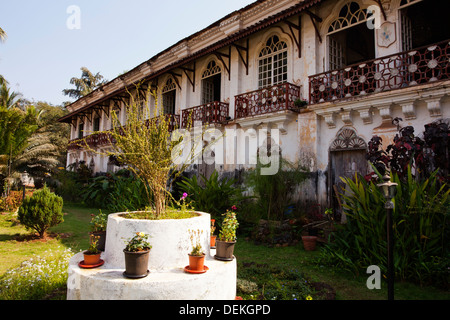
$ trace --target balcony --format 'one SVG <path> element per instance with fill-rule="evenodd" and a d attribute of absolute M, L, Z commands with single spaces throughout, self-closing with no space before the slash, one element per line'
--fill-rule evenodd
<path fill-rule="evenodd" d="M 300 98 L 300 87 L 289 83 L 284 83 L 253 91 L 235 96 L 235 106 L 236 110 L 235 114 L 235 118 L 238 119 L 280 111 L 289 110 L 298 111 L 299 107 L 295 106 L 295 101 Z"/>
<path fill-rule="evenodd" d="M 89 147 L 93 149 L 107 145 L 109 145 L 111 140 L 114 144 L 114 140 L 108 131 L 105 132 L 97 132 L 87 136 L 80 139 L 74 139 L 69 141 L 68 146 L 68 151 L 73 151 L 81 149 L 84 144 L 83 139 Z M 180 120 L 180 116 L 173 114 L 165 114 L 166 120 L 168 123 L 168 129 L 171 133 L 175 128 L 179 128 Z M 152 119 L 158 119 L 157 117 Z M 146 120 L 147 124 L 149 120 Z M 119 132 L 122 133 L 122 131 Z"/>
<path fill-rule="evenodd" d="M 95 148 L 106 145 L 110 144 L 110 140 L 111 138 L 109 133 L 107 132 L 98 132 L 100 133 L 95 133 L 85 137 L 81 139 L 74 139 L 70 141 L 69 142 L 68 147 L 68 151 L 71 151 L 81 149 L 81 145 L 84 145 L 83 139 L 89 147 L 94 149 Z"/>
<path fill-rule="evenodd" d="M 186 128 L 190 120 L 192 125 L 199 121 L 204 125 L 209 124 L 218 124 L 226 122 L 228 117 L 229 111 L 229 104 L 222 102 L 215 101 L 209 103 L 194 107 L 186 109 L 182 111 L 182 127 Z"/>
<path fill-rule="evenodd" d="M 448 80 L 450 75 L 450 39 L 442 42 L 424 47 L 387 56 L 378 58 L 349 66 L 344 68 L 314 75 L 309 77 L 309 100 L 310 104 L 315 104 L 364 96 L 368 94 L 388 91 L 396 89 L 431 83 L 444 80 Z"/>

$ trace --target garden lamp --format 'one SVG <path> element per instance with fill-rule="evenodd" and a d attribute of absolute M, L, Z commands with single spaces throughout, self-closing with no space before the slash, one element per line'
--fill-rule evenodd
<path fill-rule="evenodd" d="M 384 196 L 386 200 L 385 205 L 386 212 L 387 236 L 387 245 L 388 257 L 387 261 L 388 267 L 388 300 L 394 300 L 394 269 L 393 248 L 394 244 L 393 233 L 393 229 L 392 214 L 394 207 L 394 203 L 391 201 L 395 196 L 398 184 L 390 181 L 390 176 L 386 174 L 383 178 L 384 182 L 377 185 L 380 189 Z"/>

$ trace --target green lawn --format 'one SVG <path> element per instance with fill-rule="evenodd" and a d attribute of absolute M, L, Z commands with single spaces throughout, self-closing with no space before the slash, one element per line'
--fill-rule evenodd
<path fill-rule="evenodd" d="M 301 243 L 292 247 L 269 248 L 265 246 L 257 246 L 240 238 L 236 244 L 235 253 L 238 263 L 238 278 L 258 283 L 258 293 L 268 299 L 268 285 L 279 286 L 280 290 L 285 290 L 284 286 L 297 285 L 297 279 L 307 282 L 323 283 L 332 288 L 337 300 L 369 300 L 386 299 L 387 295 L 386 283 L 382 282 L 382 290 L 369 290 L 366 286 L 367 274 L 362 274 L 357 277 L 337 268 L 320 265 L 315 261 L 319 254 L 320 247 L 314 252 L 305 251 Z M 73 253 L 85 249 L 88 245 L 89 222 L 92 214 L 98 213 L 98 209 L 92 209 L 73 204 L 65 204 L 63 210 L 65 214 L 63 223 L 51 229 L 54 236 L 44 241 L 34 239 L 29 241 L 29 232 L 22 226 L 18 224 L 13 214 L 0 215 L 0 278 L 10 268 L 16 268 L 24 261 L 50 250 L 63 252 L 66 248 L 71 248 Z M 439 290 L 435 288 L 423 287 L 409 283 L 395 283 L 395 298 L 409 300 L 443 299 L 450 300 L 450 293 Z M 292 287 L 288 297 L 294 296 L 297 287 Z M 65 289 L 61 288 L 59 292 L 64 299 Z"/>

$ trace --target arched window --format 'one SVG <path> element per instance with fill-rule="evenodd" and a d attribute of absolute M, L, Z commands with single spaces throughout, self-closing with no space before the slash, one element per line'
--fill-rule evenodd
<path fill-rule="evenodd" d="M 367 20 L 367 10 L 361 9 L 358 3 L 354 2 L 350 2 L 345 5 L 342 8 L 337 19 L 331 24 L 328 30 L 328 34 L 329 33 L 335 32 L 342 29 L 347 28 Z"/>
<path fill-rule="evenodd" d="M 280 40 L 278 36 L 274 35 L 267 40 L 266 45 L 260 52 L 258 60 L 258 87 L 262 88 L 282 83 L 287 81 L 287 45 L 285 41 Z"/>
<path fill-rule="evenodd" d="M 329 70 L 334 70 L 342 68 L 346 66 L 365 61 L 370 60 L 375 58 L 375 41 L 374 30 L 367 27 L 364 23 L 368 18 L 367 10 L 361 8 L 359 4 L 355 2 L 349 2 L 342 7 L 337 18 L 331 23 L 328 29 L 328 64 Z"/>
<path fill-rule="evenodd" d="M 164 114 L 175 114 L 176 85 L 172 77 L 171 77 L 167 79 L 166 83 L 162 89 L 162 98 L 163 108 Z"/>
<path fill-rule="evenodd" d="M 212 60 L 208 63 L 206 70 L 202 74 L 202 104 L 209 103 L 215 101 L 220 101 L 221 89 L 221 69 L 219 65 L 217 65 L 216 61 Z"/>

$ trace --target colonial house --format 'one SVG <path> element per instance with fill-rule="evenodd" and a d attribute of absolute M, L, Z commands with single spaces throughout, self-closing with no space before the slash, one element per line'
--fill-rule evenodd
<path fill-rule="evenodd" d="M 333 206 L 333 193 L 342 176 L 353 176 L 355 172 L 365 173 L 368 169 L 365 153 L 367 143 L 375 134 L 390 142 L 398 131 L 392 120 L 397 117 L 402 118 L 401 126 L 413 126 L 417 132 L 423 132 L 425 124 L 450 118 L 450 78 L 450 29 L 448 15 L 439 1 L 423 0 L 259 0 L 241 9 L 233 12 L 204 29 L 184 39 L 68 106 L 69 114 L 59 120 L 71 124 L 71 140 L 85 138 L 92 148 L 105 149 L 109 147 L 107 133 L 93 134 L 111 129 L 111 111 L 116 110 L 122 123 L 126 122 L 125 105 L 137 83 L 143 88 L 158 88 L 158 100 L 164 112 L 183 129 L 190 114 L 193 119 L 228 134 L 222 151 L 216 147 L 214 163 L 199 163 L 195 170 L 208 176 L 214 168 L 223 175 L 231 175 L 254 165 L 254 150 L 264 150 L 268 145 L 279 148 L 283 157 L 291 161 L 299 161 L 311 171 L 311 180 L 301 192 L 303 197 L 326 206 Z M 97 172 L 115 171 L 114 162 L 71 143 L 68 149 L 67 165 L 83 160 Z"/>

